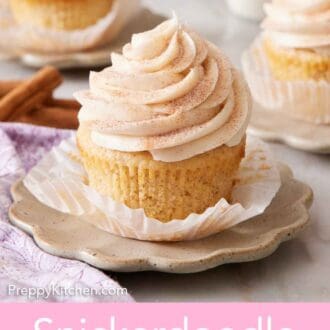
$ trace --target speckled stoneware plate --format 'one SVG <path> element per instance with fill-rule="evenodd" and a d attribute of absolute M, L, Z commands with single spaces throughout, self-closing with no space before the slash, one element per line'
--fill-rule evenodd
<path fill-rule="evenodd" d="M 310 152 L 319 153 L 330 153 L 330 125 L 318 125 L 298 120 L 284 115 L 278 112 L 263 109 L 260 105 L 255 102 L 248 130 L 248 133 L 268 141 L 281 142 L 286 144 L 294 148 Z"/>
<path fill-rule="evenodd" d="M 81 260 L 98 268 L 122 272 L 144 271 L 149 270 L 176 273 L 189 273 L 203 271 L 227 263 L 245 262 L 263 258 L 271 254 L 282 242 L 294 238 L 309 222 L 308 209 L 312 201 L 312 191 L 308 186 L 294 179 L 288 167 L 280 165 L 281 177 L 283 183 L 277 195 L 263 214 L 218 234 L 200 240 L 168 243 L 140 241 L 114 236 L 89 224 L 81 217 L 76 217 L 61 213 L 42 204 L 33 197 L 20 181 L 11 188 L 14 202 L 9 211 L 11 222 L 33 236 L 37 244 L 44 250 L 52 254 L 64 257 Z"/>
<path fill-rule="evenodd" d="M 39 68 L 48 65 L 53 65 L 60 69 L 88 68 L 95 67 L 101 67 L 109 65 L 110 61 L 110 53 L 116 51 L 120 51 L 124 44 L 130 41 L 132 34 L 151 29 L 166 19 L 165 17 L 154 13 L 147 9 L 143 8 L 139 12 L 125 27 L 121 33 L 108 45 L 100 49 L 73 53 L 48 55 L 50 54 L 41 54 L 11 50 L 11 54 L 4 50 L 0 50 L 0 59 L 17 59 L 25 65 L 30 67 Z"/>

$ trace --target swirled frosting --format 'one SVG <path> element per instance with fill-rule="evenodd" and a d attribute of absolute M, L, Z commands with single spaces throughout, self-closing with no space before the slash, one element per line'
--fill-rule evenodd
<path fill-rule="evenodd" d="M 265 9 L 267 16 L 261 26 L 265 29 L 267 35 L 278 45 L 282 47 L 293 48 L 302 48 L 311 49 L 321 53 L 330 54 L 330 0 L 273 0 L 272 3 L 265 4 Z"/>
<path fill-rule="evenodd" d="M 90 90 L 75 93 L 76 98 L 83 105 L 79 114 L 79 121 L 90 127 L 92 143 L 102 147 L 127 152 L 149 151 L 155 160 L 170 162 L 186 159 L 213 149 L 222 145 L 234 146 L 240 142 L 245 132 L 250 112 L 250 96 L 245 82 L 237 71 L 233 69 L 227 58 L 212 44 L 204 40 L 197 34 L 180 25 L 175 16 L 152 30 L 132 36 L 131 42 L 123 47 L 122 54 L 112 53 L 112 66 L 98 73 L 90 72 Z"/>

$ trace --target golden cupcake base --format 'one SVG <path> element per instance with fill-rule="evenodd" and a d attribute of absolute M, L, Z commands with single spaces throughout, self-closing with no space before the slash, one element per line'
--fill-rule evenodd
<path fill-rule="evenodd" d="M 254 100 L 264 108 L 270 111 L 277 112 L 283 116 L 301 120 L 314 124 L 330 124 L 330 81 L 324 80 L 305 79 L 291 80 L 278 79 L 274 74 L 268 57 L 265 50 L 265 42 L 263 38 L 258 37 L 253 43 L 249 49 L 245 51 L 242 57 L 242 64 L 244 72 Z"/>
<path fill-rule="evenodd" d="M 245 138 L 235 147 L 222 146 L 208 152 L 183 161 L 168 163 L 153 160 L 151 154 L 147 152 L 129 153 L 111 150 L 101 147 L 95 146 L 90 139 L 90 130 L 85 126 L 80 126 L 77 135 L 77 142 L 82 158 L 84 166 L 88 174 L 89 185 L 102 194 L 110 197 L 134 209 L 142 207 L 148 217 L 157 219 L 163 222 L 167 222 L 173 219 L 183 219 L 192 213 L 201 213 L 218 202 L 221 198 L 230 199 L 235 176 L 241 160 L 244 156 L 245 150 Z"/>
<path fill-rule="evenodd" d="M 83 29 L 94 24 L 111 10 L 113 0 L 30 0 L 11 0 L 11 8 L 16 21 L 22 25 L 26 25 L 51 29 L 54 30 L 63 30 L 67 31 L 79 29 Z"/>
<path fill-rule="evenodd" d="M 281 80 L 326 80 L 330 82 L 330 57 L 328 56 L 318 54 L 312 51 L 304 50 L 295 50 L 283 49 L 276 46 L 269 40 L 265 39 L 264 42 L 264 49 L 272 72 L 275 78 Z"/>

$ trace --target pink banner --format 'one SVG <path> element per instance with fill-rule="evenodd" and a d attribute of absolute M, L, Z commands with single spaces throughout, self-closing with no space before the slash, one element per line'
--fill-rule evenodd
<path fill-rule="evenodd" d="M 0 329 L 13 330 L 23 330 L 27 329 L 40 330 L 330 330 L 330 304 L 267 304 L 263 303 L 255 304 L 218 303 L 210 304 L 132 304 L 1 304 L 0 309 Z"/>

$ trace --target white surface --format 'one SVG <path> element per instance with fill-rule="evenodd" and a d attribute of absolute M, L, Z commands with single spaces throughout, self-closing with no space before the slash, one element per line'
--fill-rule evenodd
<path fill-rule="evenodd" d="M 311 210 L 312 226 L 296 239 L 283 245 L 269 258 L 256 262 L 223 266 L 213 270 L 202 273 L 189 275 L 174 275 L 149 272 L 145 273 L 117 274 L 118 281 L 125 286 L 138 301 L 330 301 L 330 214 L 329 210 L 330 194 L 330 156 L 321 156 L 294 150 L 280 144 L 271 144 L 272 149 L 279 160 L 288 164 L 293 170 L 296 178 L 307 183 L 313 188 L 315 196 L 314 204 Z M 180 18 L 196 29 L 204 36 L 223 48 L 237 66 L 239 65 L 241 53 L 254 38 L 258 30 L 257 24 L 236 18 L 229 13 L 224 4 L 224 0 L 166 0 L 149 0 L 144 2 L 149 4 L 157 11 L 170 15 L 172 9 L 176 10 Z M 58 95 L 65 96 L 71 96 L 73 91 L 86 87 L 88 83 L 88 71 L 71 71 L 65 73 L 66 83 L 58 90 Z M 33 70 L 25 68 L 14 62 L 0 62 L 0 79 L 27 77 Z"/>

